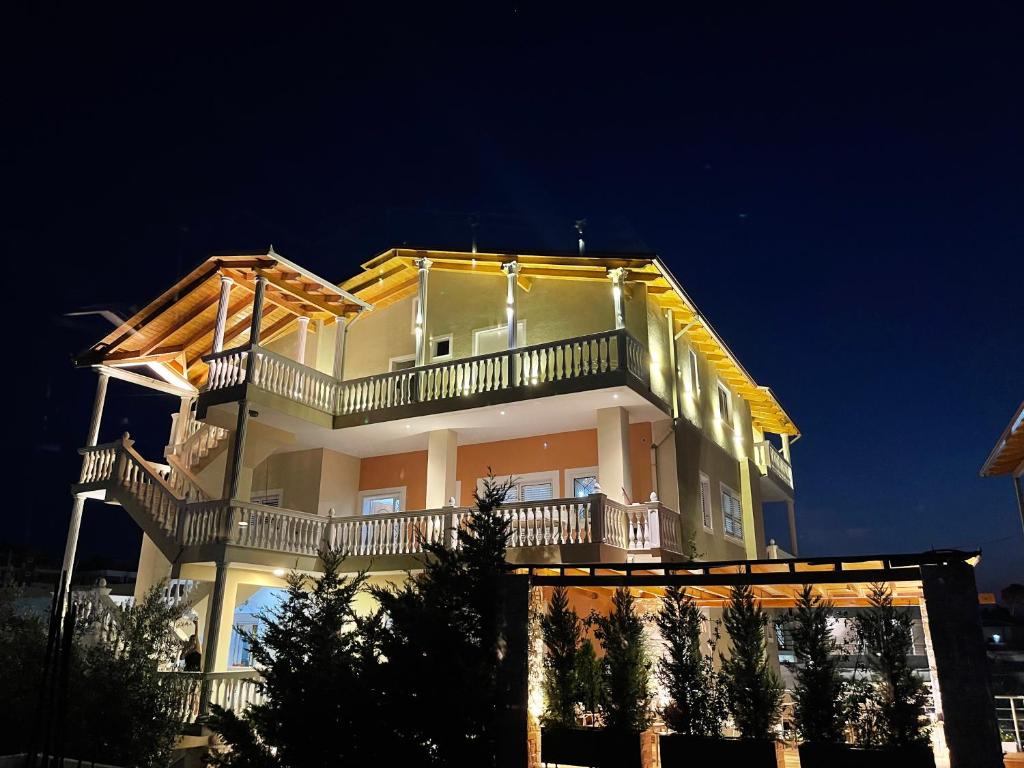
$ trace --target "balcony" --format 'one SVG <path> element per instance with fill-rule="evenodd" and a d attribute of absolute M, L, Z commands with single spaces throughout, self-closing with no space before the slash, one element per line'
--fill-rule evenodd
<path fill-rule="evenodd" d="M 253 390 L 282 398 L 307 410 L 307 418 L 336 429 L 543 397 L 627 385 L 666 413 L 669 407 L 650 390 L 650 363 L 646 348 L 622 329 L 444 362 L 343 381 L 253 344 L 202 358 L 209 366 L 208 380 L 198 406 L 201 417 L 211 405 L 248 398 Z"/>
<path fill-rule="evenodd" d="M 792 465 L 775 447 L 772 443 L 767 440 L 754 444 L 754 460 L 762 475 L 762 496 L 764 501 L 782 501 L 793 497 L 794 487 Z"/>
<path fill-rule="evenodd" d="M 328 517 L 236 500 L 210 500 L 189 484 L 141 458 L 127 437 L 119 441 L 82 450 L 84 460 L 81 479 L 72 492 L 121 504 L 170 561 L 182 562 L 233 561 L 317 571 L 317 554 L 325 547 L 346 552 L 345 570 L 399 571 L 417 567 L 426 544 L 458 547 L 457 530 L 464 528 L 473 510 L 458 506 L 380 515 Z M 628 554 L 680 560 L 684 550 L 681 516 L 657 502 L 624 505 L 611 500 L 601 493 L 589 496 L 500 505 L 497 511 L 510 522 L 507 558 L 511 562 L 578 562 L 623 561 Z"/>

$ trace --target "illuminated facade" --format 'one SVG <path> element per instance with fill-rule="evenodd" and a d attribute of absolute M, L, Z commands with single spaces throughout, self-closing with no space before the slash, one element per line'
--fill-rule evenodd
<path fill-rule="evenodd" d="M 365 263 L 360 274 L 337 286 L 274 254 L 212 257 L 77 360 L 101 377 L 76 497 L 67 557 L 70 565 L 86 498 L 121 504 L 144 531 L 137 595 L 167 576 L 191 582 L 207 673 L 221 676 L 224 697 L 244 696 L 229 678 L 232 616 L 237 606 L 262 587 L 281 587 L 286 569 L 317 571 L 317 551 L 325 545 L 349 552 L 347 568 L 369 568 L 374 579 L 394 579 L 415 566 L 424 540 L 448 545 L 487 473 L 515 480 L 504 510 L 513 524 L 508 557 L 513 562 L 579 563 L 700 559 L 739 560 L 781 556 L 764 536 L 763 503 L 779 502 L 788 506 L 791 553 L 797 554 L 791 445 L 800 433 L 770 391 L 753 380 L 659 259 L 639 256 L 555 256 L 392 249 Z M 162 459 L 140 456 L 130 437 L 97 445 L 106 383 L 113 376 L 179 397 Z"/>

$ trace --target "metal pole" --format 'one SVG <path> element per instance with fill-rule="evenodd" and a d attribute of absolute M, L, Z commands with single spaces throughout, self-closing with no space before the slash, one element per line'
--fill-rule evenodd
<path fill-rule="evenodd" d="M 204 651 L 203 666 L 203 674 L 200 697 L 200 714 L 206 714 L 209 708 L 210 686 L 209 676 L 215 671 L 221 621 L 226 588 L 227 563 L 217 561 L 214 587 L 211 595 L 210 618 L 207 628 L 207 637 Z"/>
<path fill-rule="evenodd" d="M 427 362 L 427 345 L 426 330 L 428 291 L 428 278 L 429 270 L 432 265 L 431 259 L 421 258 L 414 261 L 418 270 L 418 306 L 415 321 L 415 341 L 416 359 L 415 363 L 417 367 L 425 366 Z"/>
<path fill-rule="evenodd" d="M 260 339 L 261 323 L 265 291 L 267 280 L 264 276 L 258 275 L 256 279 L 251 320 L 250 332 L 249 339 L 250 345 L 255 346 L 259 344 Z"/>
<path fill-rule="evenodd" d="M 517 262 L 513 261 L 501 265 L 502 270 L 506 273 L 507 281 L 506 308 L 506 318 L 508 326 L 508 349 L 514 349 L 518 347 L 518 338 L 517 334 L 518 318 L 517 291 L 517 283 L 520 267 Z"/>

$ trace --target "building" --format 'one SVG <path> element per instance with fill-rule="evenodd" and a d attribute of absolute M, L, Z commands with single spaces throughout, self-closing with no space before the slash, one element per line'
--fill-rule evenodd
<path fill-rule="evenodd" d="M 1022 402 L 992 450 L 980 472 L 982 477 L 1009 476 L 1013 483 L 1022 524 L 1024 527 L 1024 402 Z"/>
<path fill-rule="evenodd" d="M 317 552 L 322 546 L 343 547 L 351 569 L 369 568 L 374 579 L 396 579 L 416 564 L 422 541 L 449 542 L 488 472 L 515 479 L 505 509 L 512 522 L 509 560 L 529 564 L 757 559 L 767 557 L 763 504 L 786 504 L 792 554 L 798 554 L 791 447 L 800 432 L 769 389 L 756 383 L 660 260 L 652 256 L 563 256 L 391 249 L 365 263 L 358 275 L 336 286 L 271 252 L 209 259 L 76 359 L 100 376 L 75 499 L 64 567 L 71 568 L 86 499 L 119 503 L 144 531 L 136 595 L 168 576 L 191 585 L 205 665 L 225 699 L 244 700 L 245 672 L 230 680 L 232 625 L 236 610 L 262 588 L 282 588 L 287 569 L 317 571 Z M 113 377 L 177 396 L 164 457 L 140 456 L 129 436 L 98 444 L 107 381 Z"/>

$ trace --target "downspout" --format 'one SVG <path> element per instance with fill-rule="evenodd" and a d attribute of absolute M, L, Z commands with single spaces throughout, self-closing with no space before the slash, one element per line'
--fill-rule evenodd
<path fill-rule="evenodd" d="M 345 362 L 348 350 L 347 336 L 352 325 L 356 323 L 368 310 L 372 309 L 372 305 L 368 307 L 363 307 L 358 311 L 356 315 L 352 320 L 345 324 L 343 331 L 344 339 L 344 344 L 342 350 L 342 358 L 339 370 L 339 376 L 337 377 L 339 381 L 343 380 Z"/>

